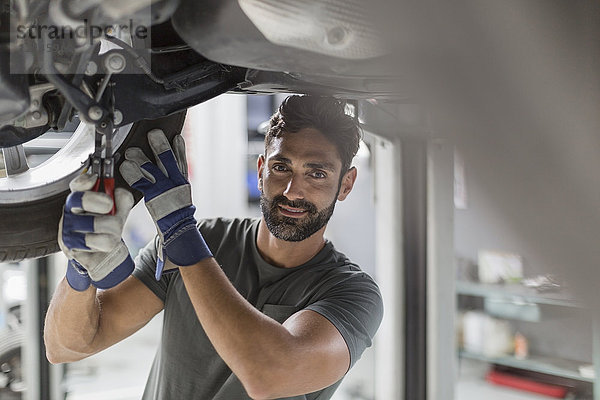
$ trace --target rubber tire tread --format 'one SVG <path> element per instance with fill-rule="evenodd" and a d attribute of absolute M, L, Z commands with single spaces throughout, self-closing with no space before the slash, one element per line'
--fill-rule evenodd
<path fill-rule="evenodd" d="M 25 341 L 24 333 L 22 329 L 15 329 L 5 328 L 0 331 L 0 365 L 7 360 L 7 355 L 10 357 L 18 350 L 24 345 Z"/>
<path fill-rule="evenodd" d="M 43 257 L 60 250 L 57 241 L 58 225 L 69 190 L 51 197 L 33 202 L 25 202 L 16 204 L 0 205 L 0 262 L 16 262 L 25 259 Z M 185 112 L 181 112 L 154 120 L 145 120 L 134 123 L 127 137 L 117 151 L 121 155 L 127 147 L 141 147 L 149 158 L 154 158 L 147 142 L 146 133 L 152 129 L 158 128 L 164 131 L 169 140 L 181 132 L 185 119 Z M 135 191 L 123 180 L 118 171 L 118 167 L 123 160 L 122 156 L 116 163 L 115 174 L 115 187 L 124 187 L 133 192 L 136 203 L 142 198 L 141 193 Z"/>
<path fill-rule="evenodd" d="M 15 329 L 4 328 L 0 332 L 0 365 L 6 362 L 13 357 L 18 356 L 22 359 L 22 355 L 20 354 L 25 343 L 25 337 L 24 332 L 21 328 Z M 16 393 L 9 389 L 0 389 L 0 398 L 13 399 L 22 399 L 22 393 Z M 21 369 L 23 366 L 21 361 L 21 363 Z"/>

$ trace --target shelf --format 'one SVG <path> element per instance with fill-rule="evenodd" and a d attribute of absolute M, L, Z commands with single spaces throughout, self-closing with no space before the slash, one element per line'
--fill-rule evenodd
<path fill-rule="evenodd" d="M 481 297 L 487 298 L 492 297 L 501 298 L 523 302 L 550 305 L 568 307 L 585 308 L 584 304 L 575 300 L 570 296 L 562 292 L 548 293 L 540 293 L 533 288 L 529 288 L 519 284 L 487 284 L 463 281 L 456 281 L 456 290 L 457 294 Z"/>
<path fill-rule="evenodd" d="M 511 356 L 499 357 L 487 357 L 483 355 L 464 351 L 459 351 L 459 357 L 477 360 L 489 363 L 513 367 L 566 378 L 593 383 L 595 379 L 584 377 L 578 372 L 578 367 L 586 363 L 569 360 L 547 357 L 531 357 L 522 360 Z"/>

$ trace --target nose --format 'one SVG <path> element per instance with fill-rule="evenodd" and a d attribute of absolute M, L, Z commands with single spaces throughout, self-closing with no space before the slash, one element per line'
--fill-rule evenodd
<path fill-rule="evenodd" d="M 304 199 L 304 195 L 303 182 L 301 177 L 294 175 L 289 179 L 286 188 L 283 194 L 287 199 L 291 200 Z"/>

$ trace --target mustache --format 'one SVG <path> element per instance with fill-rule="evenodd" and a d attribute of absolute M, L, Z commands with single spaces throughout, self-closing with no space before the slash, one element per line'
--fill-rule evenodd
<path fill-rule="evenodd" d="M 311 213 L 317 212 L 317 209 L 315 205 L 305 200 L 296 200 L 292 201 L 288 200 L 284 195 L 278 195 L 273 198 L 272 203 L 272 207 L 276 207 L 280 205 L 296 208 L 300 208 L 305 210 Z"/>

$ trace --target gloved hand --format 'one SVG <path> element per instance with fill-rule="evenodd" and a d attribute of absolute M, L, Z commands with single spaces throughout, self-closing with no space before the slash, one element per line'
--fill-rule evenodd
<path fill-rule="evenodd" d="M 73 289 L 80 291 L 86 290 L 91 284 L 98 288 L 105 289 L 115 286 L 121 282 L 131 274 L 134 268 L 134 263 L 125 244 L 121 239 L 123 227 L 127 216 L 134 204 L 133 196 L 128 190 L 121 188 L 115 189 L 114 194 L 116 211 L 115 215 L 108 215 L 113 206 L 113 200 L 105 193 L 91 191 L 97 179 L 97 175 L 81 174 L 70 183 L 71 194 L 67 198 L 59 225 L 58 240 L 59 246 L 69 259 L 66 277 L 68 282 Z"/>
<path fill-rule="evenodd" d="M 120 167 L 121 175 L 131 186 L 144 194 L 145 204 L 157 227 L 159 238 L 159 246 L 157 260 L 156 279 L 159 280 L 164 268 L 164 262 L 168 259 L 177 267 L 190 266 L 207 257 L 213 257 L 197 227 L 197 223 L 194 217 L 195 208 L 192 203 L 191 192 L 191 187 L 187 180 L 187 164 L 185 154 L 185 145 L 182 137 L 178 134 L 173 141 L 173 150 L 163 132 L 157 128 L 148 132 L 148 140 L 155 157 L 156 165 L 148 159 L 140 148 L 132 147 L 125 152 L 125 160 Z"/>

